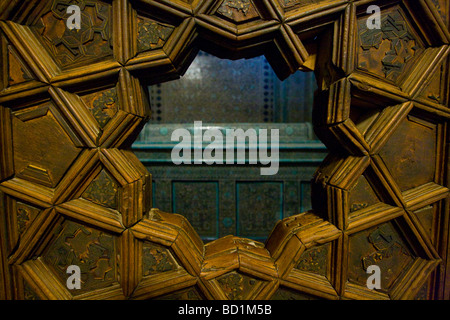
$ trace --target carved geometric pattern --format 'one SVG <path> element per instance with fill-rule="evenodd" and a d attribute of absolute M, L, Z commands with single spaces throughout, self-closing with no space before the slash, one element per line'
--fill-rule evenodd
<path fill-rule="evenodd" d="M 233 272 L 219 277 L 218 276 L 217 281 L 227 297 L 231 300 L 245 299 L 250 295 L 252 291 L 256 289 L 260 281 L 259 281 L 248 276 L 237 272 Z"/>
<path fill-rule="evenodd" d="M 291 6 L 301 2 L 303 1 L 297 0 L 283 0 L 283 4 L 286 6 Z"/>
<path fill-rule="evenodd" d="M 137 38 L 138 44 L 138 52 L 142 52 L 155 49 L 161 48 L 167 40 L 172 33 L 174 29 L 174 27 L 167 25 L 154 21 L 143 18 L 138 18 L 138 34 Z"/>
<path fill-rule="evenodd" d="M 8 85 L 10 86 L 26 82 L 34 79 L 34 77 L 29 69 L 25 66 L 24 62 L 20 59 L 14 49 L 10 46 L 8 46 L 8 63 L 7 61 L 8 69 Z"/>
<path fill-rule="evenodd" d="M 22 234 L 33 221 L 39 213 L 40 211 L 39 209 L 23 203 L 17 202 L 16 205 L 17 225 L 19 234 Z"/>
<path fill-rule="evenodd" d="M 380 226 L 355 235 L 350 239 L 350 253 L 349 258 L 352 263 L 352 267 L 349 271 L 349 280 L 356 282 L 364 286 L 368 277 L 365 274 L 369 266 L 374 265 L 379 266 L 382 271 L 381 286 L 382 290 L 389 290 L 400 274 L 406 270 L 408 265 L 411 264 L 414 258 L 413 254 L 404 241 L 395 230 L 392 224 L 384 224 Z M 359 259 L 361 265 L 359 266 L 353 262 Z"/>
<path fill-rule="evenodd" d="M 382 14 L 381 29 L 376 28 L 372 29 L 367 28 L 367 19 L 361 19 L 359 23 L 358 29 L 361 30 L 359 34 L 359 43 L 360 47 L 359 54 L 359 67 L 384 76 L 388 79 L 395 82 L 403 72 L 407 65 L 416 55 L 417 47 L 419 44 L 415 37 L 412 33 L 400 9 L 391 12 Z"/>
<path fill-rule="evenodd" d="M 311 295 L 297 291 L 284 287 L 280 287 L 272 297 L 271 300 L 318 300 L 318 298 Z"/>
<path fill-rule="evenodd" d="M 179 206 L 185 209 L 183 215 L 188 218 L 193 227 L 207 237 L 213 238 L 217 233 L 217 228 L 215 225 L 211 225 L 212 217 L 217 216 L 217 205 L 216 201 L 218 194 L 218 192 L 216 183 L 186 182 L 173 182 L 173 201 Z M 178 210 L 175 206 L 174 211 Z"/>
<path fill-rule="evenodd" d="M 55 105 L 51 102 L 15 112 L 12 123 L 13 127 L 13 135 L 14 153 L 16 177 L 39 183 L 45 186 L 54 188 L 62 178 L 66 170 L 70 166 L 80 153 L 80 149 L 75 146 L 65 131 L 65 124 L 59 122 L 60 117 L 55 111 Z M 50 131 L 51 135 L 45 134 Z M 30 145 L 30 140 L 34 141 Z"/>
<path fill-rule="evenodd" d="M 63 68 L 78 63 L 95 60 L 112 54 L 111 31 L 111 6 L 100 1 L 80 0 L 73 3 L 63 0 L 53 0 L 51 6 L 48 11 L 44 13 L 33 27 L 34 31 L 41 36 L 44 44 L 57 61 Z M 70 15 L 67 12 L 67 7 L 74 4 L 79 5 L 81 14 L 81 29 L 72 29 L 66 28 L 65 24 Z"/>
<path fill-rule="evenodd" d="M 103 205 L 110 208 L 116 209 L 118 204 L 117 199 L 118 185 L 110 175 L 103 169 L 98 175 L 91 183 L 82 195 L 83 198 L 98 204 Z"/>
<path fill-rule="evenodd" d="M 402 122 L 391 138 L 381 150 L 380 155 L 393 177 L 397 181 L 401 191 L 404 191 L 434 181 L 436 166 L 437 129 L 436 125 L 412 116 L 410 116 Z"/>
<path fill-rule="evenodd" d="M 116 256 L 116 244 L 113 236 L 98 230 L 68 221 L 62 227 L 58 232 L 55 239 L 49 246 L 43 256 L 45 262 L 49 264 L 60 279 L 64 284 L 67 277 L 66 268 L 71 265 L 75 265 L 80 266 L 82 287 L 79 292 L 89 291 L 95 288 L 108 286 L 117 280 L 117 267 L 115 262 Z"/>
<path fill-rule="evenodd" d="M 143 275 L 145 276 L 177 269 L 177 264 L 174 259 L 171 253 L 166 249 L 160 246 L 153 244 L 145 243 L 143 247 Z"/>
<path fill-rule="evenodd" d="M 124 299 L 181 298 L 232 299 L 311 298 L 340 299 L 449 299 L 448 287 L 448 241 L 437 235 L 448 234 L 448 155 L 448 62 L 450 33 L 431 1 L 394 0 L 369 2 L 382 6 L 382 30 L 367 30 L 366 1 L 309 1 L 305 4 L 277 0 L 259 1 L 133 1 L 55 0 L 46 2 L 31 0 L 1 3 L 2 71 L 0 98 L 0 217 L 2 245 L 0 249 L 0 299 Z M 129 148 L 150 116 L 150 107 L 144 84 L 158 84 L 182 76 L 200 48 L 223 58 L 238 59 L 265 55 L 280 80 L 299 70 L 314 71 L 319 84 L 313 119 L 314 130 L 331 151 L 312 179 L 312 210 L 279 220 L 264 243 L 231 235 L 205 244 L 183 214 L 165 213 L 151 206 L 151 176 Z M 69 31 L 65 25 L 67 5 L 75 3 L 82 9 L 81 30 Z M 382 269 L 382 290 L 368 290 L 366 268 L 376 262 Z M 74 263 L 81 268 L 82 284 L 79 291 L 66 288 L 67 267 Z M 281 187 L 276 179 L 263 181 L 274 186 L 268 194 L 275 195 Z M 90 94 L 97 97 L 90 104 L 82 101 Z M 116 209 L 108 208 L 111 204 L 116 192 Z M 260 201 L 274 207 L 273 198 Z M 110 178 L 98 176 L 103 168 Z M 139 17 L 148 17 L 139 27 Z"/>
<path fill-rule="evenodd" d="M 430 283 L 426 283 L 426 284 L 422 286 L 422 287 L 416 296 L 414 300 L 419 300 L 417 301 L 424 300 L 428 300 L 429 284 Z"/>
<path fill-rule="evenodd" d="M 245 22 L 254 18 L 259 17 L 259 15 L 254 6 L 251 0 L 224 0 L 219 8 L 218 7 L 217 13 L 223 16 L 228 18 L 237 23 L 241 22 Z"/>
<path fill-rule="evenodd" d="M 449 19 L 448 14 L 449 6 L 448 2 L 444 0 L 432 0 L 432 1 L 442 18 L 444 22 L 446 22 L 448 25 Z"/>
<path fill-rule="evenodd" d="M 329 244 L 309 249 L 303 252 L 297 265 L 296 268 L 301 271 L 309 272 L 325 276 L 327 275 L 327 271 L 328 259 L 330 252 L 330 244 Z"/>

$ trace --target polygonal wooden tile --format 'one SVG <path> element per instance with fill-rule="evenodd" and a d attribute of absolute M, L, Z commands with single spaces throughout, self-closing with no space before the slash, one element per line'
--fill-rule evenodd
<path fill-rule="evenodd" d="M 80 9 L 80 29 L 72 29 L 67 26 L 68 18 L 72 15 L 67 10 L 69 6 L 74 4 L 63 0 L 45 1 L 47 2 L 31 1 L 24 3 L 10 3 L 6 12 L 11 14 L 7 22 L 2 22 L 2 28 L 4 32 L 14 45 L 20 45 L 23 51 L 19 53 L 27 63 L 32 66 L 32 70 L 41 81 L 55 83 L 68 81 L 80 83 L 80 74 L 87 76 L 86 80 L 90 77 L 98 80 L 103 73 L 120 68 L 120 52 L 127 46 L 117 32 L 120 27 L 121 15 L 120 6 L 106 1 L 80 1 L 75 3 Z M 13 14 L 17 11 L 27 12 L 22 15 Z M 39 63 L 32 62 L 39 58 Z M 90 68 L 86 68 L 86 64 L 90 64 Z M 33 52 L 39 53 L 35 56 Z M 119 16 L 119 19 L 112 19 Z M 27 10 L 23 6 L 28 6 Z"/>
<path fill-rule="evenodd" d="M 117 235 L 100 229 L 86 226 L 74 221 L 58 218 L 53 226 L 45 234 L 41 245 L 28 254 L 28 259 L 17 266 L 21 276 L 25 279 L 32 290 L 42 299 L 103 299 L 108 298 L 119 299 L 124 297 L 119 283 L 120 265 L 117 260 L 120 255 L 120 249 Z M 69 289 L 66 285 L 68 267 L 74 265 L 80 268 L 81 289 Z"/>
<path fill-rule="evenodd" d="M 388 141 L 380 150 L 379 154 L 381 158 L 386 165 L 402 192 L 424 185 L 430 182 L 438 182 L 440 167 L 438 157 L 443 152 L 442 146 L 439 142 L 443 133 L 439 124 L 440 120 L 433 120 L 432 116 L 428 121 L 424 114 L 418 115 L 413 112 L 403 119 Z"/>
<path fill-rule="evenodd" d="M 0 100 L 9 95 L 15 93 L 44 86 L 45 84 L 41 82 L 33 70 L 20 52 L 6 36 L 3 32 L 0 32 L 1 37 L 0 48 L 0 54 L 4 62 L 2 65 L 3 76 L 0 80 Z"/>
<path fill-rule="evenodd" d="M 277 223 L 277 224 L 266 242 L 266 246 L 275 261 L 282 284 L 299 293 L 305 293 L 328 299 L 337 299 L 338 295 L 334 287 L 335 286 L 336 272 L 339 272 L 339 268 L 334 267 L 337 260 L 338 262 L 341 256 L 340 247 L 341 232 L 330 223 L 325 221 L 311 212 L 308 212 L 287 218 Z"/>
<path fill-rule="evenodd" d="M 77 182 L 70 193 L 66 193 L 64 202 L 59 205 L 57 210 L 65 215 L 92 223 L 106 224 L 117 230 L 127 227 L 141 220 L 145 212 L 149 210 L 151 205 L 149 201 L 151 189 L 150 176 L 147 171 L 132 153 L 115 149 L 104 149 L 99 152 L 95 150 L 90 151 L 83 165 L 83 171 L 89 178 Z"/>
<path fill-rule="evenodd" d="M 121 70 L 113 80 L 107 85 L 104 84 L 101 89 L 95 87 L 75 93 L 66 94 L 64 98 L 71 105 L 73 120 L 83 132 L 86 140 L 90 142 L 89 146 L 96 146 L 106 148 L 128 147 L 132 142 L 133 138 L 137 136 L 150 115 L 150 108 L 147 94 L 139 81 L 126 70 Z"/>
<path fill-rule="evenodd" d="M 179 290 L 193 286 L 198 282 L 196 276 L 200 273 L 203 256 L 203 243 L 188 221 L 183 216 L 165 213 L 157 209 L 152 209 L 141 221 L 131 227 L 131 232 L 134 244 L 140 254 L 136 254 L 130 259 L 135 261 L 135 280 L 137 286 L 132 295 L 132 299 L 147 299 L 162 295 L 167 295 Z"/>

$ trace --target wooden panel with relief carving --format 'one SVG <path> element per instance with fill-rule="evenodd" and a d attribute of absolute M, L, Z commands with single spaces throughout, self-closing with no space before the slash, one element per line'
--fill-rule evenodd
<path fill-rule="evenodd" d="M 216 299 L 227 300 L 264 299 L 303 300 L 326 299 L 450 299 L 450 267 L 448 150 L 450 33 L 448 27 L 448 2 L 439 0 L 354 1 L 350 0 L 270 1 L 88 0 L 0 1 L 1 57 L 0 108 L 0 299 Z M 299 70 L 314 72 L 318 83 L 313 119 L 315 133 L 331 151 L 311 179 L 311 211 L 301 213 L 291 205 L 302 186 L 276 179 L 238 181 L 233 185 L 216 184 L 215 179 L 199 183 L 175 178 L 165 184 L 160 203 L 170 203 L 174 197 L 188 206 L 191 201 L 202 202 L 202 212 L 166 213 L 152 206 L 152 176 L 130 149 L 152 110 L 146 86 L 181 78 L 200 50 L 228 59 L 252 58 L 264 55 L 277 76 L 282 80 Z M 225 229 L 203 223 L 203 217 L 216 209 L 221 192 L 227 193 L 230 205 L 239 196 L 239 207 L 229 209 L 244 218 L 239 225 Z M 268 240 L 264 243 L 232 234 L 204 244 L 195 228 L 215 236 L 219 230 L 239 230 Z M 81 30 L 69 30 L 65 24 L 69 3 L 81 8 Z M 370 29 L 366 25 L 368 4 L 381 6 L 381 29 Z M 77 265 L 81 271 L 81 290 L 66 286 L 69 265 Z M 367 287 L 367 271 L 371 265 L 381 269 L 381 290 Z M 254 193 L 263 194 L 256 205 L 247 199 Z M 232 99 L 225 94 L 209 108 L 220 108 L 223 99 Z M 285 218 L 278 214 L 288 207 L 292 215 Z"/>
<path fill-rule="evenodd" d="M 402 75 L 409 70 L 411 66 L 424 49 L 424 45 L 418 34 L 413 29 L 413 23 L 408 20 L 403 10 L 399 7 L 393 7 L 381 13 L 381 29 L 367 29 L 367 18 L 361 18 L 358 23 L 358 29 L 362 30 L 359 35 L 358 40 L 358 68 L 365 71 L 393 82 L 397 83 Z"/>
<path fill-rule="evenodd" d="M 31 28 L 61 68 L 69 68 L 102 60 L 106 57 L 112 56 L 112 9 L 110 3 L 98 1 L 81 0 L 74 3 L 80 7 L 81 13 L 81 29 L 70 29 L 66 27 L 66 22 L 70 15 L 67 11 L 67 2 L 59 0 L 48 1 L 49 5 L 44 9 L 38 19 L 32 24 Z"/>

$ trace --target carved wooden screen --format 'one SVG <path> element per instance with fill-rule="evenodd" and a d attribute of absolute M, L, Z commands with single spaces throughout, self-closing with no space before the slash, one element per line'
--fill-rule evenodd
<path fill-rule="evenodd" d="M 178 212 L 184 215 L 205 243 L 230 234 L 264 242 L 277 222 L 282 219 L 311 209 L 311 178 L 327 154 L 326 147 L 315 137 L 311 120 L 316 82 L 313 72 L 296 72 L 283 81 L 279 80 L 264 56 L 233 61 L 215 57 L 200 50 L 181 79 L 150 86 L 149 92 L 152 115 L 132 147 L 134 153 L 152 175 L 152 206 L 166 212 Z M 238 128 L 244 130 L 279 130 L 279 167 L 276 175 L 262 176 L 258 165 L 229 164 L 225 165 L 186 165 L 175 166 L 172 161 L 172 150 L 179 143 L 172 141 L 174 130 L 187 130 L 193 133 L 195 119 L 201 119 L 203 127 L 216 128 L 225 134 L 228 129 Z M 225 162 L 229 149 L 223 149 L 221 162 Z M 237 142 L 234 147 L 236 152 L 241 148 Z M 204 148 L 210 143 L 204 142 Z"/>
<path fill-rule="evenodd" d="M 197 299 L 449 299 L 449 263 L 448 98 L 449 8 L 446 0 L 313 0 L 218 0 L 109 0 L 0 1 L 2 72 L 0 99 L 1 299 L 144 299 L 148 298 Z M 129 148 L 151 113 L 143 86 L 179 77 L 200 49 L 225 58 L 239 59 L 264 54 L 279 77 L 285 78 L 298 69 L 315 71 L 319 86 L 314 109 L 314 130 L 331 152 L 316 173 L 313 182 L 313 211 L 298 214 L 277 223 L 265 244 L 232 236 L 204 244 L 184 216 L 151 209 L 151 177 Z M 67 7 L 73 3 L 81 8 L 81 30 L 66 29 Z M 68 265 L 79 265 L 82 277 L 81 290 L 69 290 L 66 286 Z M 382 273 L 382 289 L 368 290 L 366 268 L 378 264 Z M 367 28 L 367 6 L 375 4 L 381 8 L 381 28 Z"/>

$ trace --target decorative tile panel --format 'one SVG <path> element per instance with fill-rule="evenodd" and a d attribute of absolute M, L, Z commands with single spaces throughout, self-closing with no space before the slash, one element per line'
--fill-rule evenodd
<path fill-rule="evenodd" d="M 246 22 L 255 18 L 259 17 L 259 15 L 251 0 L 224 0 L 220 6 L 217 11 L 217 15 L 225 17 L 236 23 L 242 22 Z"/>
<path fill-rule="evenodd" d="M 174 257 L 168 249 L 156 244 L 145 242 L 143 245 L 143 254 L 142 252 L 143 261 L 142 265 L 143 269 L 143 277 L 150 275 L 157 274 L 177 269 L 178 265 L 175 261 Z"/>
<path fill-rule="evenodd" d="M 117 209 L 118 203 L 118 185 L 116 181 L 103 169 L 87 188 L 81 196 L 85 199 L 112 209 Z"/>
<path fill-rule="evenodd" d="M 415 256 L 410 247 L 400 235 L 396 228 L 392 223 L 386 223 L 382 225 L 359 233 L 350 237 L 349 258 L 349 262 L 352 267 L 349 270 L 349 280 L 357 283 L 363 286 L 366 286 L 367 275 L 366 271 L 369 266 L 374 265 L 379 266 L 381 270 L 381 286 L 382 290 L 387 290 L 391 288 L 396 279 L 398 279 L 409 264 L 413 262 Z"/>
<path fill-rule="evenodd" d="M 239 272 L 234 271 L 224 275 L 217 278 L 217 281 L 222 289 L 229 300 L 240 300 L 245 299 L 251 295 L 253 291 L 257 288 L 261 281 L 246 275 Z"/>
<path fill-rule="evenodd" d="M 66 171 L 75 160 L 82 150 L 74 146 L 72 141 L 66 132 L 66 125 L 60 122 L 60 115 L 55 112 L 55 106 L 51 101 L 43 104 L 14 112 L 13 123 L 13 132 L 14 160 L 16 176 L 24 179 L 33 181 L 48 187 L 55 188 Z"/>
<path fill-rule="evenodd" d="M 233 61 L 221 59 L 201 51 L 180 80 L 156 85 L 150 87 L 150 101 L 153 112 L 151 121 L 148 126 L 154 123 L 192 123 L 198 120 L 208 123 L 288 123 L 310 122 L 313 97 L 317 86 L 313 73 L 298 72 L 282 82 L 277 77 L 266 59 L 262 56 L 253 59 Z"/>
<path fill-rule="evenodd" d="M 394 7 L 382 13 L 381 29 L 371 29 L 367 28 L 367 18 L 365 17 L 360 19 L 358 27 L 359 28 L 358 47 L 359 53 L 358 57 L 359 63 L 359 68 L 392 81 L 395 83 L 404 72 L 413 62 L 415 57 L 423 50 L 421 42 L 412 30 L 411 25 L 406 19 L 402 9 Z"/>
<path fill-rule="evenodd" d="M 67 276 L 66 270 L 68 266 L 73 265 L 80 267 L 81 275 L 81 289 L 77 290 L 79 294 L 97 288 L 102 288 L 112 285 L 117 279 L 118 268 L 116 262 L 117 246 L 115 237 L 105 232 L 70 221 L 66 221 L 62 226 L 55 234 L 55 238 L 49 246 L 43 256 L 45 262 L 49 264 L 60 279 L 62 283 L 66 284 Z"/>
<path fill-rule="evenodd" d="M 101 92 L 87 95 L 82 97 L 82 99 L 85 103 L 89 110 L 93 115 L 97 121 L 100 127 L 103 129 L 119 110 L 119 103 L 117 93 L 117 89 L 114 87 Z"/>
<path fill-rule="evenodd" d="M 187 218 L 193 227 L 206 237 L 217 237 L 218 200 L 219 192 L 217 183 L 213 182 L 173 182 L 173 211 L 177 212 L 178 208 L 183 208 L 180 212 Z"/>
<path fill-rule="evenodd" d="M 49 8 L 32 27 L 33 31 L 41 38 L 42 42 L 56 61 L 62 68 L 66 68 L 90 62 L 101 60 L 101 58 L 112 55 L 112 36 L 111 32 L 112 14 L 111 5 L 100 1 L 82 0 L 74 1 L 70 3 L 63 0 L 53 0 Z M 67 7 L 72 4 L 79 5 L 81 14 L 81 29 L 69 29 L 66 25 L 66 20 L 71 15 L 66 12 Z"/>
<path fill-rule="evenodd" d="M 324 245 L 311 248 L 302 253 L 296 267 L 300 271 L 312 273 L 320 275 L 326 277 L 328 272 L 329 258 L 331 251 L 331 244 L 329 243 Z"/>
<path fill-rule="evenodd" d="M 138 52 L 143 52 L 151 50 L 156 49 L 162 48 L 164 44 L 172 33 L 175 27 L 168 25 L 149 19 L 143 17 L 139 17 L 137 21 L 137 34 L 138 32 L 137 41 L 137 48 Z"/>

